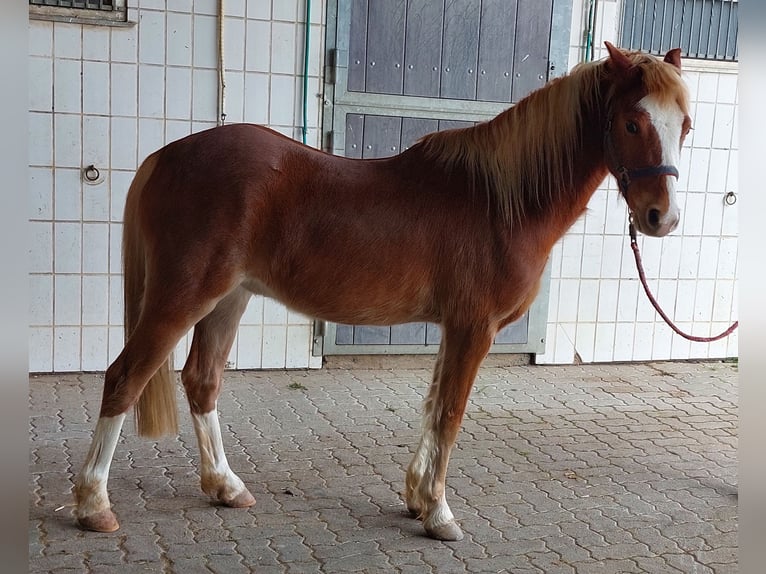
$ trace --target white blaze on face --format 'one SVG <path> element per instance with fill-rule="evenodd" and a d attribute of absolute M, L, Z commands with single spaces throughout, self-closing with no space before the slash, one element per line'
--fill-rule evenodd
<path fill-rule="evenodd" d="M 638 102 L 638 107 L 646 111 L 657 134 L 661 146 L 662 156 L 661 164 L 678 168 L 680 162 L 681 135 L 685 115 L 676 102 L 662 104 L 654 95 L 647 95 Z M 678 220 L 680 213 L 677 201 L 676 191 L 677 181 L 673 176 L 664 177 L 669 197 L 669 208 L 667 214 L 663 215 L 662 222 L 669 220 Z"/>

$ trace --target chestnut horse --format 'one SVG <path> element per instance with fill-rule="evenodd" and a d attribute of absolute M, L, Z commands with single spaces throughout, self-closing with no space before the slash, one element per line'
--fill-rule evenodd
<path fill-rule="evenodd" d="M 411 321 L 438 322 L 443 335 L 424 408 L 421 440 L 406 473 L 406 504 L 432 538 L 456 541 L 463 536 L 445 499 L 446 471 L 474 379 L 497 331 L 522 316 L 535 298 L 551 248 L 583 213 L 595 189 L 610 172 L 617 178 L 635 225 L 644 234 L 661 237 L 673 230 L 680 219 L 675 194 L 680 147 L 690 127 L 687 95 L 681 76 L 680 49 L 670 50 L 663 59 L 620 50 L 608 44 L 608 58 L 579 65 L 489 121 L 472 127 L 430 134 L 399 155 L 387 159 L 355 160 L 326 154 L 256 125 L 229 125 L 190 135 L 151 154 L 138 169 L 125 203 L 123 246 L 126 344 L 106 372 L 100 414 L 85 464 L 75 481 L 76 515 L 82 528 L 109 532 L 119 528 L 106 491 L 109 469 L 126 413 L 135 404 L 138 433 L 149 437 L 177 431 L 174 377 L 169 357 L 179 340 L 194 326 L 193 343 L 181 375 L 201 453 L 201 488 L 228 507 L 248 507 L 256 501 L 226 461 L 216 407 L 225 363 L 245 306 L 253 293 L 269 296 L 308 316 L 341 323 L 387 325 Z"/>

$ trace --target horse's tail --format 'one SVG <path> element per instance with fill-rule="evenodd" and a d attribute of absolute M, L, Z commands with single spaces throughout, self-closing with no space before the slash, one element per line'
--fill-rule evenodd
<path fill-rule="evenodd" d="M 146 254 L 138 208 L 140 197 L 158 160 L 158 154 L 153 154 L 146 159 L 139 168 L 130 186 L 126 201 L 123 226 L 123 233 L 124 317 L 125 340 L 127 341 L 135 329 L 141 315 L 146 279 Z M 165 434 L 177 434 L 178 428 L 175 381 L 173 369 L 173 357 L 172 352 L 163 364 L 150 379 L 143 390 L 134 409 L 136 426 L 139 436 L 158 437 Z"/>

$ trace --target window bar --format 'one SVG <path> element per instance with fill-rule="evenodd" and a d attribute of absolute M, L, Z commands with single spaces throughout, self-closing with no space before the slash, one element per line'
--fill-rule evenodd
<path fill-rule="evenodd" d="M 727 31 L 725 44 L 724 51 L 724 59 L 728 59 L 729 47 L 729 40 L 731 36 L 732 22 L 732 17 L 734 10 L 734 2 L 730 2 L 728 7 L 729 11 L 727 21 Z M 736 59 L 733 56 L 732 59 Z"/>
<path fill-rule="evenodd" d="M 82 9 L 88 9 L 108 11 L 114 10 L 114 0 L 30 0 L 30 4 L 65 8 Z"/>
<path fill-rule="evenodd" d="M 657 6 L 657 0 L 652 0 L 652 17 L 650 30 L 649 43 L 649 51 L 651 52 L 657 49 L 653 49 L 654 39 L 655 25 L 657 18 L 656 10 Z"/>
<path fill-rule="evenodd" d="M 720 4 L 720 0 L 714 0 L 711 4 L 710 22 L 709 35 L 707 42 L 706 57 L 709 59 L 714 59 L 716 54 L 715 49 L 714 40 L 717 40 L 712 37 L 715 29 L 716 7 L 717 4 Z M 720 25 L 720 17 L 719 19 L 719 27 Z"/>
<path fill-rule="evenodd" d="M 675 47 L 673 40 L 675 20 L 676 7 L 677 3 L 676 0 L 673 0 L 672 4 L 671 13 L 670 27 L 669 40 L 669 48 Z"/>
<path fill-rule="evenodd" d="M 703 32 L 703 27 L 705 23 L 704 9 L 709 3 L 711 10 L 707 24 L 708 36 L 712 27 L 713 17 L 713 1 L 708 1 L 703 3 L 700 13 L 700 19 L 699 34 L 697 44 L 697 54 L 703 53 L 703 58 L 707 59 L 709 46 L 709 37 L 703 52 L 702 52 L 703 48 L 702 44 Z"/>
<path fill-rule="evenodd" d="M 630 33 L 629 40 L 629 46 L 635 46 L 635 24 L 636 20 L 635 16 L 636 8 L 636 3 L 631 1 L 630 6 L 631 4 L 632 13 Z M 623 5 L 623 11 L 625 8 L 630 3 L 626 1 Z"/>
<path fill-rule="evenodd" d="M 649 39 L 647 44 L 646 39 L 646 31 L 647 15 L 649 0 L 645 0 L 643 6 L 643 17 L 641 21 L 640 50 L 651 51 L 651 36 Z"/>
<path fill-rule="evenodd" d="M 681 0 L 681 16 L 679 24 L 679 36 L 678 45 L 683 47 L 683 24 L 685 20 L 684 16 L 686 11 L 686 2 L 683 0 Z M 688 49 L 686 55 L 689 56 Z"/>
<path fill-rule="evenodd" d="M 689 18 L 690 26 L 689 25 L 688 52 L 691 57 L 692 55 L 692 41 L 694 29 L 694 10 L 696 2 L 692 0 L 691 5 L 691 14 Z M 695 58 L 698 54 L 694 54 Z"/>
<path fill-rule="evenodd" d="M 660 29 L 660 34 L 659 51 L 661 55 L 663 51 L 667 51 L 668 47 L 663 45 L 663 36 L 666 29 L 666 23 L 667 0 L 663 0 L 662 11 L 662 17 Z"/>
<path fill-rule="evenodd" d="M 719 2 L 720 8 L 718 19 L 718 26 L 713 57 L 717 59 L 719 56 L 719 52 L 722 35 L 723 16 L 724 2 Z M 725 60 L 725 53 L 724 58 Z"/>

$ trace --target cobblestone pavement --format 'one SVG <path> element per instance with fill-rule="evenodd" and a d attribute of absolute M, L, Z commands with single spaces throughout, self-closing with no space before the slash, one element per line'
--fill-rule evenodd
<path fill-rule="evenodd" d="M 201 492 L 197 473 L 198 449 L 180 387 L 181 435 L 154 442 L 136 438 L 132 423 L 126 423 L 111 470 L 110 495 L 122 529 L 110 535 L 78 530 L 72 515 L 71 481 L 86 455 L 100 401 L 102 375 L 90 374 L 30 377 L 30 572 L 301 573 L 318 572 L 419 573 L 497 572 L 512 573 L 728 573 L 737 571 L 737 364 L 714 362 L 579 366 L 484 366 L 477 381 L 448 471 L 448 502 L 467 535 L 461 542 L 444 543 L 425 538 L 421 524 L 407 515 L 402 500 L 404 472 L 419 437 L 420 406 L 430 375 L 430 359 L 413 365 L 368 368 L 352 365 L 314 371 L 228 372 L 218 407 L 230 462 L 258 500 L 254 507 L 242 510 L 217 506 Z"/>

